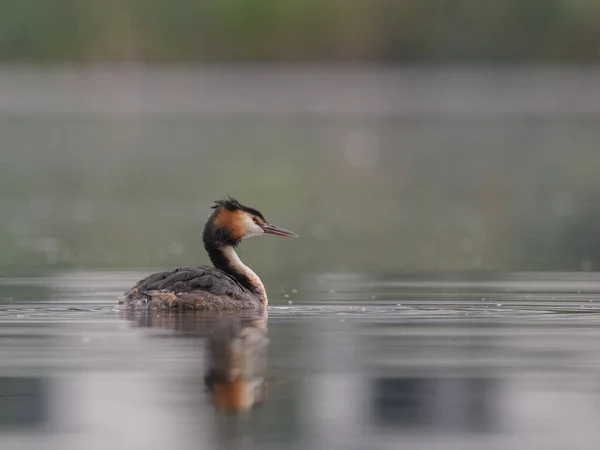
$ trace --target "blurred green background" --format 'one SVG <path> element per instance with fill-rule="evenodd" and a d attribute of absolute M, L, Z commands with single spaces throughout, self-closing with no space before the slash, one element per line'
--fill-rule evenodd
<path fill-rule="evenodd" d="M 589 62 L 598 60 L 600 33 L 600 4 L 595 0 L 230 0 L 189 1 L 185 0 L 1 0 L 0 5 L 0 59 L 12 61 L 71 61 L 86 62 L 109 61 L 186 62 L 226 61 L 321 61 L 368 62 L 426 61 L 431 62 L 472 60 L 481 61 L 566 61 Z"/>
<path fill-rule="evenodd" d="M 0 273 L 14 275 L 77 268 L 124 269 L 206 263 L 200 235 L 212 201 L 229 193 L 263 212 L 269 220 L 300 233 L 302 240 L 260 239 L 243 244 L 242 255 L 260 273 L 279 274 L 327 271 L 387 272 L 433 270 L 594 270 L 600 263 L 599 227 L 600 107 L 597 62 L 600 46 L 600 2 L 589 0 L 424 0 L 420 1 L 356 0 L 82 1 L 0 0 Z"/>
<path fill-rule="evenodd" d="M 0 179 L 2 217 L 0 231 L 0 263 L 5 272 L 21 273 L 25 268 L 133 268 L 206 262 L 200 236 L 212 201 L 229 193 L 262 211 L 269 220 L 299 232 L 300 241 L 267 237 L 244 242 L 241 255 L 262 271 L 336 271 L 393 272 L 397 270 L 591 270 L 599 261 L 598 218 L 598 180 L 600 129 L 596 121 L 485 120 L 481 121 L 421 119 L 398 123 L 394 120 L 361 117 L 314 120 L 189 117 L 90 118 L 36 116 L 0 119 L 0 134 L 3 145 L 3 175 Z"/>

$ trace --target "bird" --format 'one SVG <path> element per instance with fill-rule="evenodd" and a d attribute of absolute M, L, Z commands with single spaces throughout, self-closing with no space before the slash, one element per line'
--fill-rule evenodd
<path fill-rule="evenodd" d="M 268 308 L 268 298 L 264 284 L 256 273 L 242 262 L 235 250 L 243 239 L 267 234 L 279 236 L 298 237 L 296 233 L 270 223 L 265 218 L 262 213 L 256 209 L 242 205 L 237 199 L 230 196 L 224 199 L 216 200 L 212 206 L 213 211 L 205 225 L 203 233 L 203 245 L 214 267 L 204 265 L 187 267 L 178 267 L 171 270 L 151 274 L 139 281 L 119 298 L 119 303 L 126 308 L 136 310 L 145 309 L 168 310 L 238 310 Z"/>

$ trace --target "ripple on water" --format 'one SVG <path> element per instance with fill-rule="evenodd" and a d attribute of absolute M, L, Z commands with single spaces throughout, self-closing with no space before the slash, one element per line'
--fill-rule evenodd
<path fill-rule="evenodd" d="M 434 276 L 416 275 L 395 278 L 370 276 L 362 274 L 322 274 L 305 276 L 299 289 L 293 288 L 293 302 L 283 294 L 279 296 L 271 295 L 270 316 L 276 319 L 288 317 L 345 316 L 365 320 L 383 319 L 387 320 L 480 319 L 558 320 L 559 318 L 573 320 L 593 320 L 600 315 L 600 276 L 592 273 L 520 273 L 508 274 L 476 275 L 471 278 L 445 275 Z M 109 318 L 117 309 L 117 297 L 143 274 L 139 272 L 80 271 L 50 277 L 28 278 L 0 278 L 0 322 L 19 319 L 74 320 L 85 315 Z"/>

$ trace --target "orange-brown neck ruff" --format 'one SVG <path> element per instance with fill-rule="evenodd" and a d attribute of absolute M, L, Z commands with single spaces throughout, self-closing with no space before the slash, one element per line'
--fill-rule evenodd
<path fill-rule="evenodd" d="M 238 242 L 244 238 L 246 232 L 245 227 L 245 220 L 244 213 L 239 210 L 232 211 L 222 208 L 214 220 L 214 227 L 219 228 L 226 229 L 234 240 Z"/>

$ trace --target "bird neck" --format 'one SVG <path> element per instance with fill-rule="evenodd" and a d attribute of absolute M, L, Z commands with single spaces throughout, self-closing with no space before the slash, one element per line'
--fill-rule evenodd
<path fill-rule="evenodd" d="M 266 306 L 267 300 L 266 291 L 264 285 L 258 275 L 251 269 L 243 263 L 235 251 L 234 247 L 230 246 L 218 246 L 205 243 L 205 247 L 209 255 L 211 261 L 215 267 L 227 273 L 233 277 L 244 287 L 254 293 L 260 295 Z"/>

